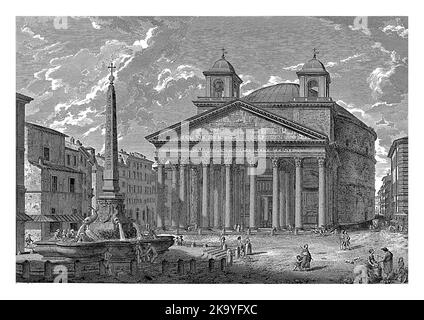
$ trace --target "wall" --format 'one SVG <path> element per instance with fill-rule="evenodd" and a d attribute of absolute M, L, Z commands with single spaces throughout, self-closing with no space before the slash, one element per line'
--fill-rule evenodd
<path fill-rule="evenodd" d="M 26 150 L 27 160 L 32 161 L 38 164 L 39 158 L 43 158 L 44 153 L 44 147 L 48 147 L 50 150 L 50 160 L 49 162 L 53 164 L 64 165 L 65 144 L 65 140 L 63 135 L 58 134 L 54 134 L 37 129 L 27 125 L 25 129 L 25 144 Z"/>
<path fill-rule="evenodd" d="M 337 214 L 340 224 L 356 223 L 370 220 L 374 218 L 375 202 L 375 137 L 372 133 L 344 118 L 337 117 L 335 123 L 335 132 L 336 148 L 339 156 L 340 164 L 337 171 Z"/>

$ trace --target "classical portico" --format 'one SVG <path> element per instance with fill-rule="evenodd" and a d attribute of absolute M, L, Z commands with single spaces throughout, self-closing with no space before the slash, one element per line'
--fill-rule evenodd
<path fill-rule="evenodd" d="M 241 98 L 240 89 L 243 81 L 223 54 L 204 75 L 206 79 L 205 95 L 192 102 L 197 108 L 197 115 L 145 137 L 155 146 L 158 177 L 157 227 L 213 229 L 232 229 L 239 225 L 242 229 L 273 228 L 306 228 L 364 221 L 372 216 L 367 208 L 373 208 L 374 189 L 371 177 L 375 165 L 373 142 L 375 138 L 375 132 L 333 101 L 330 95 L 330 75 L 315 55 L 297 73 L 299 83 L 282 83 L 258 89 Z"/>
<path fill-rule="evenodd" d="M 189 133 L 185 138 L 181 133 L 184 128 L 178 127 L 152 135 L 150 141 L 157 146 L 158 198 L 157 223 L 158 227 L 185 228 L 189 226 L 205 229 L 233 229 L 237 224 L 244 228 L 274 228 L 326 226 L 328 218 L 326 180 L 329 175 L 327 162 L 328 154 L 327 138 L 322 134 L 300 126 L 284 118 L 273 115 L 243 101 L 237 100 L 228 104 L 193 117 L 189 123 Z M 171 205 L 166 216 L 163 207 L 163 187 L 165 171 L 170 172 L 170 179 Z M 228 129 L 238 121 L 238 131 Z M 252 133 L 256 137 L 255 144 L 248 140 Z M 257 156 L 249 159 L 252 149 Z M 233 138 L 230 142 L 227 135 L 232 134 Z M 265 129 L 260 133 L 257 128 Z"/>

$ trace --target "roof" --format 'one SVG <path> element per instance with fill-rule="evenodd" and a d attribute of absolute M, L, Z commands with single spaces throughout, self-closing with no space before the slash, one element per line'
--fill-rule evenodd
<path fill-rule="evenodd" d="M 30 217 L 33 221 L 34 222 L 44 223 L 45 222 L 65 222 L 78 223 L 83 221 L 84 217 L 80 215 L 73 214 L 71 215 L 30 215 Z"/>
<path fill-rule="evenodd" d="M 32 221 L 32 218 L 29 216 L 23 213 L 21 213 L 17 212 L 16 216 L 16 220 L 19 221 Z"/>
<path fill-rule="evenodd" d="M 30 97 L 17 92 L 16 93 L 16 100 L 24 101 L 24 102 L 28 103 L 32 101 L 34 99 Z"/>
<path fill-rule="evenodd" d="M 299 84 L 291 83 L 282 83 L 274 85 L 265 87 L 257 90 L 244 97 L 244 99 L 250 102 L 287 102 L 292 101 L 294 97 L 299 97 L 299 91 L 300 87 Z"/>
<path fill-rule="evenodd" d="M 308 72 L 326 72 L 326 70 L 324 64 L 320 61 L 314 57 L 306 63 L 304 65 L 301 70 L 301 71 Z"/>
<path fill-rule="evenodd" d="M 56 164 L 43 162 L 42 164 L 33 161 L 29 161 L 31 164 L 44 169 L 49 169 L 57 171 L 61 171 L 73 173 L 81 173 L 81 172 L 71 168 L 67 167 L 63 165 Z"/>
<path fill-rule="evenodd" d="M 248 101 L 236 99 L 216 108 L 211 109 L 185 120 L 185 121 L 190 123 L 190 128 L 195 128 L 197 125 L 215 118 L 234 108 L 240 108 L 272 122 L 286 127 L 289 129 L 307 136 L 317 141 L 322 141 L 327 139 L 327 136 L 319 132 L 292 121 L 251 104 Z M 151 134 L 145 137 L 145 139 L 152 143 L 162 134 L 169 130 L 175 130 L 178 132 L 181 128 L 181 121 L 164 129 Z"/>
<path fill-rule="evenodd" d="M 67 137 L 67 135 L 53 129 L 49 128 L 36 124 L 28 122 L 25 122 L 25 125 L 28 127 L 30 127 L 53 134 L 62 136 Z"/>
<path fill-rule="evenodd" d="M 339 116 L 347 118 L 352 122 L 358 125 L 363 128 L 368 130 L 374 134 L 376 140 L 377 136 L 373 128 L 370 127 L 363 122 L 347 110 L 343 107 L 339 105 L 336 103 L 334 103 L 334 109 L 337 114 L 337 116 Z"/>
<path fill-rule="evenodd" d="M 408 136 L 400 138 L 399 138 L 393 141 L 393 142 L 391 146 L 389 151 L 388 156 L 390 159 L 392 156 L 394 151 L 398 145 L 403 144 L 408 144 Z"/>
<path fill-rule="evenodd" d="M 223 57 L 215 62 L 209 72 L 217 72 L 215 71 L 222 72 L 228 72 L 235 73 L 235 70 L 231 63 L 229 62 Z"/>

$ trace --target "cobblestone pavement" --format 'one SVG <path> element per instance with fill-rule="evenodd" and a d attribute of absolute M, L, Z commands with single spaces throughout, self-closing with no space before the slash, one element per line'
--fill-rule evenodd
<path fill-rule="evenodd" d="M 181 246 L 174 246 L 154 263 L 143 263 L 137 275 L 119 274 L 113 277 L 103 277 L 95 276 L 78 280 L 78 282 L 162 283 L 351 283 L 353 279 L 352 272 L 355 265 L 364 263 L 367 258 L 369 249 L 374 248 L 378 256 L 383 257 L 382 247 L 387 247 L 394 255 L 394 267 L 397 268 L 397 259 L 402 256 L 407 264 L 408 252 L 408 239 L 407 235 L 397 233 L 364 231 L 349 232 L 351 239 L 351 250 L 343 251 L 339 250 L 339 236 L 335 234 L 323 236 L 307 232 L 297 235 L 285 231 L 273 236 L 268 233 L 253 234 L 249 237 L 253 247 L 253 255 L 243 259 L 234 260 L 234 264 L 224 272 L 219 270 L 219 262 L 217 261 L 213 272 L 208 271 L 208 259 L 202 256 L 203 245 L 214 246 L 219 246 L 219 233 L 203 235 L 184 235 L 185 245 Z M 310 271 L 292 271 L 294 266 L 295 258 L 304 244 L 308 244 L 313 259 Z M 238 234 L 230 234 L 226 236 L 227 243 L 230 248 L 236 248 Z M 177 274 L 177 259 L 185 260 L 185 271 L 183 275 Z M 188 273 L 190 259 L 196 259 L 197 272 L 193 274 Z M 164 275 L 161 271 L 161 263 L 165 258 L 169 263 L 169 269 Z M 196 242 L 196 247 L 191 247 L 192 242 Z M 243 234 L 243 239 L 247 238 Z"/>

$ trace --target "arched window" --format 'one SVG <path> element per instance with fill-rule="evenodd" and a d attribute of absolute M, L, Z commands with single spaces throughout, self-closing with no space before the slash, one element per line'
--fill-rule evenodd
<path fill-rule="evenodd" d="M 307 94 L 308 97 L 316 97 L 318 96 L 319 86 L 318 81 L 314 79 L 308 81 L 307 86 L 308 91 Z"/>
<path fill-rule="evenodd" d="M 224 82 L 220 79 L 216 79 L 213 84 L 214 94 L 215 97 L 221 97 L 223 96 L 224 86 Z"/>

